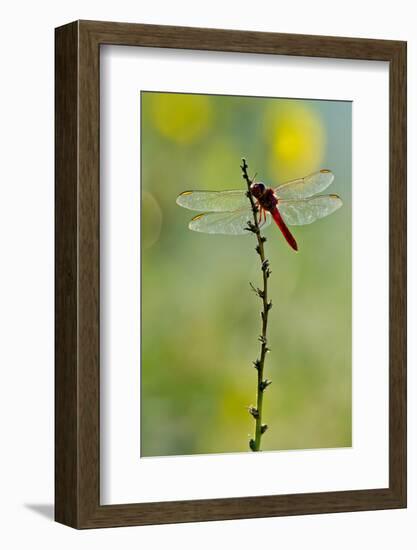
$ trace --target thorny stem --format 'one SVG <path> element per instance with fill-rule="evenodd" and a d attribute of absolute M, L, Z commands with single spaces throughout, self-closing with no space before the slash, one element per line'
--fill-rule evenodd
<path fill-rule="evenodd" d="M 253 363 L 257 371 L 257 396 L 256 407 L 249 407 L 249 411 L 255 420 L 255 430 L 254 439 L 250 440 L 249 445 L 250 449 L 255 452 L 260 450 L 262 434 L 266 431 L 268 426 L 262 423 L 262 417 L 263 395 L 266 388 L 272 381 L 263 379 L 265 357 L 269 350 L 267 343 L 267 333 L 268 317 L 269 311 L 272 307 L 272 302 L 268 300 L 268 280 L 271 273 L 269 266 L 269 262 L 265 257 L 264 245 L 266 238 L 262 236 L 258 221 L 258 208 L 251 192 L 250 187 L 253 181 L 249 177 L 247 172 L 248 166 L 245 159 L 243 157 L 241 168 L 243 177 L 247 184 L 248 188 L 247 196 L 250 202 L 253 215 L 253 223 L 249 221 L 247 230 L 252 232 L 256 235 L 258 243 L 256 250 L 260 258 L 263 281 L 263 289 L 256 288 L 251 284 L 252 290 L 261 298 L 263 305 L 263 310 L 261 313 L 262 325 L 261 334 L 258 338 L 260 342 L 260 356 Z"/>

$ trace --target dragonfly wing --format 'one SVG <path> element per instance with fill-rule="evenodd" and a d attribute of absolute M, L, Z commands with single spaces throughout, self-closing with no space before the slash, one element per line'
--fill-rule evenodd
<path fill-rule="evenodd" d="M 180 194 L 176 200 L 177 204 L 188 209 L 203 212 L 231 212 L 249 205 L 248 198 L 244 190 L 227 190 L 225 191 L 186 191 Z"/>
<path fill-rule="evenodd" d="M 310 197 L 325 190 L 334 180 L 334 174 L 329 170 L 324 169 L 299 179 L 290 181 L 279 186 L 274 189 L 275 193 L 278 198 L 287 199 L 302 199 Z"/>
<path fill-rule="evenodd" d="M 327 216 L 334 212 L 342 206 L 342 201 L 338 195 L 333 194 L 329 195 L 318 196 L 300 200 L 279 200 L 278 204 L 278 208 L 285 222 L 289 225 L 307 225 L 319 219 Z"/>
<path fill-rule="evenodd" d="M 200 232 L 214 234 L 237 235 L 241 235 L 249 233 L 246 229 L 249 221 L 253 222 L 253 215 L 250 207 L 245 207 L 232 212 L 211 212 L 199 214 L 192 219 L 189 224 L 189 229 Z M 266 214 L 266 220 L 259 223 L 260 228 L 269 225 L 271 218 L 269 213 Z"/>

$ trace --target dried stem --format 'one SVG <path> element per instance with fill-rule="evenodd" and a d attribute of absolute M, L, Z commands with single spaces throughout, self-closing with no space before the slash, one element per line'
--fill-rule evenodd
<path fill-rule="evenodd" d="M 268 427 L 266 424 L 262 424 L 262 418 L 263 396 L 265 390 L 272 381 L 263 378 L 265 358 L 269 350 L 267 343 L 267 335 L 268 317 L 269 311 L 272 307 L 272 302 L 268 300 L 268 280 L 271 273 L 269 266 L 269 261 L 265 258 L 264 244 L 267 240 L 261 233 L 258 220 L 258 208 L 250 189 L 253 180 L 250 179 L 247 172 L 248 166 L 245 159 L 243 157 L 241 168 L 243 177 L 247 184 L 248 188 L 247 195 L 251 205 L 253 216 L 253 222 L 248 222 L 247 230 L 255 234 L 258 242 L 256 250 L 260 258 L 263 283 L 263 289 L 257 288 L 250 283 L 252 289 L 262 301 L 263 307 L 261 314 L 262 323 L 261 334 L 258 338 L 260 342 L 260 355 L 253 363 L 257 372 L 257 392 L 256 407 L 250 406 L 249 411 L 255 420 L 255 431 L 254 438 L 250 439 L 249 446 L 252 451 L 260 451 L 261 441 L 261 437 Z"/>

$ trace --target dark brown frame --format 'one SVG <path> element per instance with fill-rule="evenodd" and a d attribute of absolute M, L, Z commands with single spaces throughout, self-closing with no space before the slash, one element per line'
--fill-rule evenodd
<path fill-rule="evenodd" d="M 77 21 L 56 29 L 56 330 L 56 423 L 55 520 L 76 528 L 90 528 L 321 513 L 398 508 L 406 507 L 406 42 L 394 41 L 267 33 L 88 21 Z M 99 237 L 99 53 L 101 44 L 109 44 L 333 58 L 389 61 L 390 97 L 390 165 L 389 332 L 389 488 L 318 493 L 118 505 L 100 505 L 99 496 Z"/>

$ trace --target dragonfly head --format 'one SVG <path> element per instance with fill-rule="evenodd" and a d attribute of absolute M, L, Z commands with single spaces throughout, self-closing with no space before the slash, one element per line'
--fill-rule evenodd
<path fill-rule="evenodd" d="M 252 183 L 250 189 L 253 196 L 257 199 L 258 199 L 264 194 L 265 190 L 265 185 L 261 182 Z"/>

